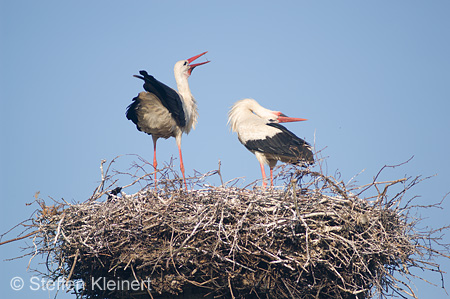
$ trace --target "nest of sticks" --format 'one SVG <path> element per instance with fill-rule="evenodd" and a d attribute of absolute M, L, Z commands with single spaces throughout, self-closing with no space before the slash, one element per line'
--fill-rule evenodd
<path fill-rule="evenodd" d="M 423 232 L 417 229 L 418 220 L 412 217 L 413 202 L 404 198 L 406 191 L 419 182 L 420 177 L 402 179 L 386 182 L 377 182 L 378 174 L 372 183 L 364 186 L 347 186 L 334 178 L 321 173 L 289 166 L 282 169 L 278 177 L 282 187 L 265 190 L 254 185 L 237 188 L 235 180 L 214 187 L 203 182 L 211 175 L 220 175 L 220 169 L 188 180 L 192 190 L 185 191 L 180 179 L 170 165 L 160 172 L 161 179 L 155 189 L 152 171 L 144 172 L 152 166 L 143 160 L 135 165 L 137 170 L 131 177 L 131 183 L 119 189 L 118 171 L 109 176 L 111 163 L 104 174 L 102 162 L 102 181 L 90 199 L 82 203 L 71 204 L 62 200 L 49 207 L 36 195 L 39 209 L 26 226 L 32 232 L 15 239 L 32 239 L 29 255 L 45 255 L 49 278 L 82 281 L 84 287 L 73 290 L 79 298 L 176 298 L 177 294 L 185 298 L 366 298 L 396 294 L 402 297 L 417 298 L 409 284 L 412 268 L 443 272 L 430 256 L 446 256 L 447 248 L 439 243 L 439 230 Z M 137 291 L 124 290 L 112 291 L 96 286 L 97 277 L 112 280 L 138 280 L 144 287 Z M 140 191 L 133 194 L 124 194 L 129 186 L 140 184 Z M 395 190 L 394 196 L 388 195 L 391 188 Z"/>

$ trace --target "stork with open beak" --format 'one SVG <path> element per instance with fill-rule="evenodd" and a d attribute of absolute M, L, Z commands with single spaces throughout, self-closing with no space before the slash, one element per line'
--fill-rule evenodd
<path fill-rule="evenodd" d="M 273 111 L 262 107 L 255 99 L 245 99 L 237 102 L 233 105 L 228 115 L 228 123 L 233 131 L 237 133 L 239 141 L 250 151 L 254 153 L 260 164 L 263 180 L 263 188 L 267 186 L 264 164 L 270 165 L 270 181 L 272 187 L 273 185 L 273 169 L 278 161 L 305 166 L 314 163 L 314 159 L 311 146 L 305 141 L 297 136 L 279 123 L 304 121 L 307 119 L 289 117 L 278 111 Z"/>
<path fill-rule="evenodd" d="M 127 108 L 126 117 L 134 123 L 139 131 L 152 135 L 154 151 L 153 164 L 155 171 L 157 170 L 156 146 L 158 138 L 164 138 L 175 137 L 179 152 L 180 160 L 180 166 L 186 190 L 187 187 L 181 149 L 181 141 L 182 133 L 188 134 L 191 129 L 195 129 L 198 117 L 197 104 L 189 88 L 188 79 L 195 67 L 208 63 L 209 61 L 193 64 L 192 62 L 208 52 L 205 52 L 188 59 L 179 61 L 174 65 L 174 73 L 178 90 L 177 91 L 160 82 L 150 75 L 145 71 L 139 71 L 140 75 L 134 75 L 134 77 L 144 80 L 144 88 L 145 92 L 141 92 L 134 98 L 132 103 Z M 156 172 L 155 174 L 155 185 L 156 183 Z"/>

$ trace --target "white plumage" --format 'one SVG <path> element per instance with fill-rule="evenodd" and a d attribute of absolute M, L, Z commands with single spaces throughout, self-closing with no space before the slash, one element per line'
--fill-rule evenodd
<path fill-rule="evenodd" d="M 179 61 L 174 65 L 174 73 L 177 85 L 178 91 L 171 88 L 160 82 L 150 75 L 145 71 L 140 71 L 141 76 L 134 76 L 143 80 L 145 92 L 141 92 L 134 98 L 132 103 L 128 106 L 126 116 L 130 120 L 135 124 L 138 130 L 146 133 L 152 135 L 154 150 L 153 167 L 157 170 L 156 147 L 156 143 L 159 138 L 165 138 L 174 137 L 178 146 L 180 158 L 180 168 L 183 176 L 185 187 L 187 188 L 185 177 L 185 173 L 181 150 L 181 142 L 182 132 L 187 134 L 194 129 L 198 119 L 197 104 L 189 89 L 188 78 L 195 67 L 209 62 L 210 61 L 194 64 L 189 64 L 193 61 L 206 53 L 206 52 L 187 59 Z"/>
<path fill-rule="evenodd" d="M 295 164 L 306 165 L 312 164 L 314 160 L 311 146 L 300 138 L 278 123 L 287 122 L 303 121 L 307 119 L 288 117 L 280 112 L 267 109 L 258 104 L 257 100 L 251 99 L 245 99 L 237 102 L 233 105 L 229 112 L 228 122 L 232 130 L 238 134 L 239 141 L 249 150 L 254 153 L 260 164 L 263 178 L 263 186 L 266 187 L 264 165 L 267 164 L 270 168 L 271 186 L 273 186 L 273 169 L 278 161 Z"/>

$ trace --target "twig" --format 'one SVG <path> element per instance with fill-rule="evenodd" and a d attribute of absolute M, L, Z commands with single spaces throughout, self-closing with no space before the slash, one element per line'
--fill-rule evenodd
<path fill-rule="evenodd" d="M 24 239 L 29 237 L 39 232 L 39 230 L 35 230 L 37 231 L 34 231 L 26 235 L 12 239 L 2 242 L 0 242 L 0 246 L 8 243 Z"/>

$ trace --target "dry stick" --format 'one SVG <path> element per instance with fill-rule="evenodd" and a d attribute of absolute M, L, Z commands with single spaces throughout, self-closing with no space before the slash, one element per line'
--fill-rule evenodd
<path fill-rule="evenodd" d="M 27 272 L 31 264 L 31 262 L 35 256 L 39 253 L 37 245 L 35 242 L 37 236 L 35 235 L 33 238 L 34 252 L 28 263 L 27 270 Z"/>
<path fill-rule="evenodd" d="M 221 182 L 221 186 L 224 186 L 224 184 L 221 172 L 221 162 L 219 158 L 218 166 L 217 175 L 218 173 Z"/>
<path fill-rule="evenodd" d="M 360 187 L 359 189 L 365 187 L 367 187 L 357 194 L 358 197 L 376 183 L 376 181 L 381 173 L 382 173 L 384 169 L 389 168 L 395 168 L 403 165 L 406 164 L 411 161 L 414 157 L 413 155 L 411 158 L 410 158 L 406 161 L 396 165 L 385 165 L 381 168 L 377 174 L 373 179 L 373 182 L 370 184 L 365 185 Z"/>
<path fill-rule="evenodd" d="M 77 259 L 79 255 L 79 249 L 77 248 L 73 263 L 69 274 L 66 280 L 66 286 L 69 282 L 71 277 L 72 277 L 73 273 L 77 260 Z"/>
<path fill-rule="evenodd" d="M 450 256 L 448 255 L 446 255 L 439 251 L 432 249 L 431 247 L 427 247 L 419 244 L 416 244 L 416 246 L 426 249 L 428 251 L 430 251 L 434 253 L 447 258 L 450 259 Z"/>
<path fill-rule="evenodd" d="M 231 295 L 233 299 L 235 299 L 235 297 L 232 290 L 231 284 L 230 275 L 228 275 L 228 284 Z"/>
<path fill-rule="evenodd" d="M 63 213 L 63 214 L 60 221 L 59 221 L 57 229 L 57 232 L 54 239 L 54 245 L 56 244 L 61 230 L 61 225 L 64 219 L 65 215 L 65 213 Z"/>
<path fill-rule="evenodd" d="M 218 255 L 220 254 L 214 253 L 214 255 L 220 259 L 228 262 L 233 264 L 234 265 L 232 266 L 237 265 L 243 268 L 252 272 L 256 272 L 255 270 L 245 266 L 240 263 L 237 262 L 226 257 L 222 256 Z"/>
<path fill-rule="evenodd" d="M 141 288 L 142 290 L 142 285 L 146 285 L 143 282 L 143 280 L 138 278 L 134 270 L 134 268 L 132 264 L 131 267 L 132 273 L 136 281 L 140 281 L 141 283 Z M 149 295 L 151 299 L 153 299 L 153 297 L 149 288 L 150 287 L 146 287 L 146 290 Z"/>
<path fill-rule="evenodd" d="M 234 255 L 233 251 L 236 245 L 238 237 L 238 233 L 242 226 L 245 218 L 246 218 L 249 210 L 253 207 L 253 203 L 250 203 L 245 211 L 244 215 L 242 217 L 238 222 L 234 232 L 234 236 L 232 245 L 230 249 L 229 254 L 233 253 Z"/>
<path fill-rule="evenodd" d="M 93 194 L 89 200 L 90 201 L 91 201 L 95 200 L 101 196 L 97 196 L 102 189 L 103 191 L 103 189 L 105 182 L 106 179 L 104 175 L 103 164 L 107 161 L 104 159 L 102 160 L 101 161 L 100 167 L 101 173 L 101 181 L 98 187 L 95 189 Z"/>
<path fill-rule="evenodd" d="M 337 193 L 338 193 L 344 198 L 348 200 L 349 199 L 346 192 L 345 192 L 334 182 L 328 177 L 318 172 L 310 171 L 309 170 L 305 172 L 314 176 L 319 177 L 325 180 L 328 184 L 332 185 Z"/>
<path fill-rule="evenodd" d="M 12 239 L 2 242 L 0 242 L 0 246 L 8 243 L 20 240 L 31 236 L 41 231 L 39 230 L 35 230 L 37 231 L 34 231 L 28 234 L 21 237 L 19 237 Z"/>
<path fill-rule="evenodd" d="M 290 289 L 290 288 L 286 283 L 285 279 L 281 278 L 281 279 L 283 283 L 290 295 L 292 299 L 295 299 L 296 298 Z"/>
<path fill-rule="evenodd" d="M 190 235 L 186 238 L 177 250 L 171 254 L 171 259 L 174 260 L 174 256 L 176 256 L 180 250 L 182 250 L 184 246 L 196 232 L 198 228 L 206 217 L 205 215 L 197 224 L 194 228 Z"/>
<path fill-rule="evenodd" d="M 309 228 L 305 221 L 301 216 L 300 219 L 305 227 L 305 237 L 306 247 L 307 259 L 305 263 L 304 262 L 304 267 L 307 267 L 309 264 L 311 257 L 310 258 L 309 245 Z"/>
<path fill-rule="evenodd" d="M 299 210 L 297 197 L 296 194 L 296 189 L 297 179 L 295 178 L 294 177 L 291 181 L 293 195 L 294 199 L 296 214 L 297 214 L 296 217 L 298 219 L 300 218 L 300 214 Z"/>
<path fill-rule="evenodd" d="M 400 182 L 403 182 L 407 180 L 406 178 L 402 178 L 394 181 L 389 182 L 385 185 L 384 190 L 380 193 L 379 194 L 377 200 L 375 201 L 375 205 L 376 204 L 383 199 L 386 195 L 388 188 Z"/>

